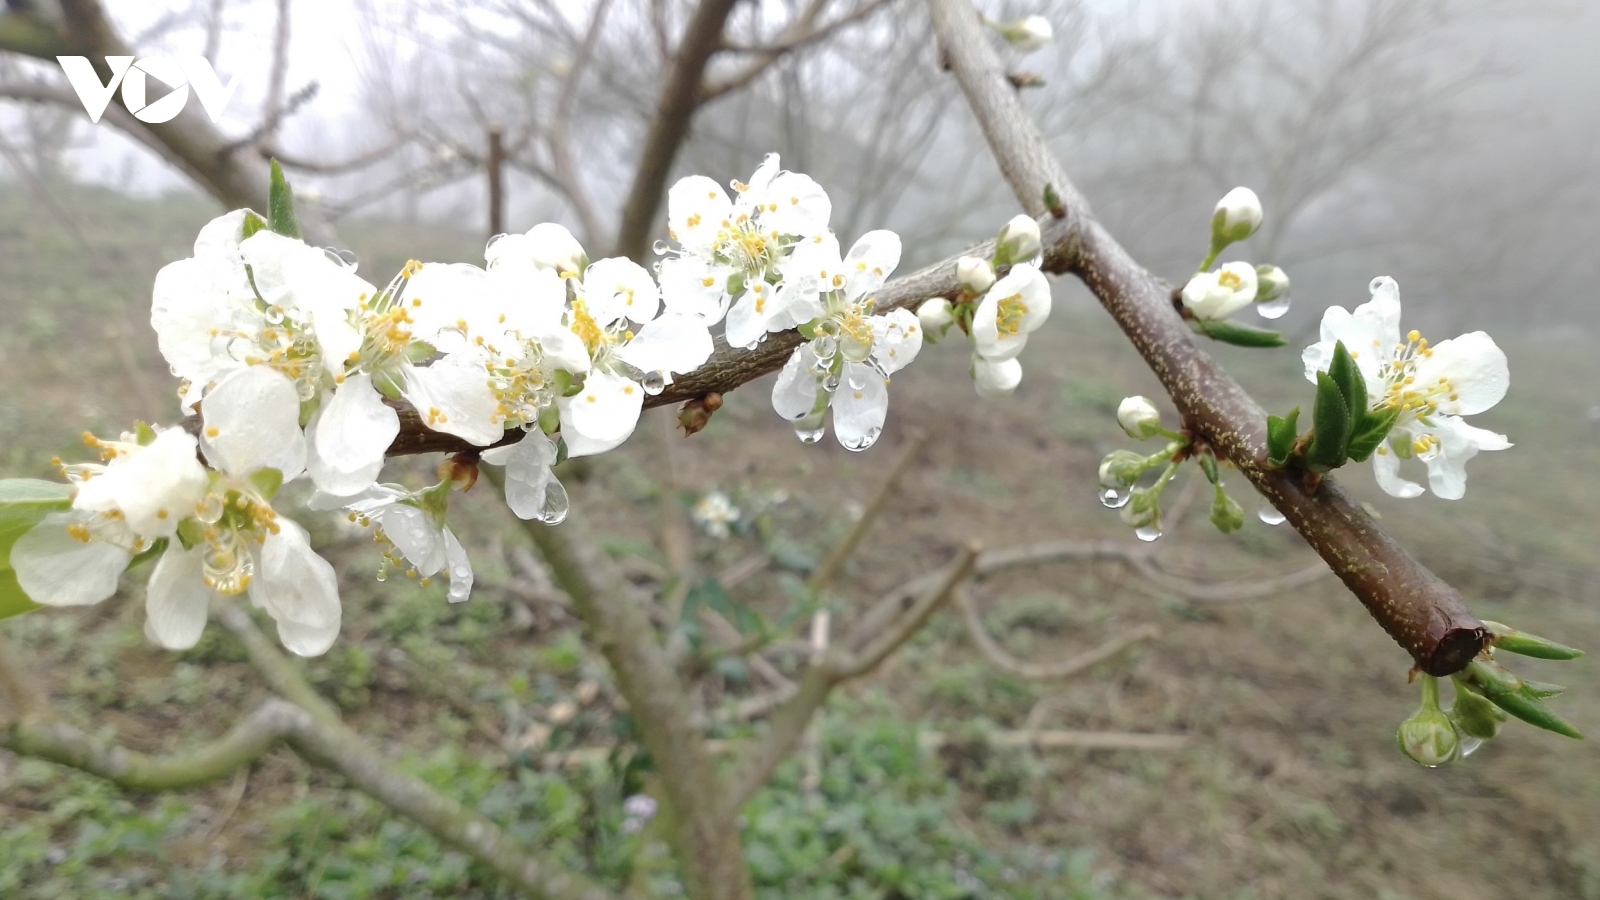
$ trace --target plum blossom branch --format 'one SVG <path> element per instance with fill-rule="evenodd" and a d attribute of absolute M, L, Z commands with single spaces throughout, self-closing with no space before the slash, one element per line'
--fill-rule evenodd
<path fill-rule="evenodd" d="M 1045 268 L 1077 275 L 1098 298 L 1161 381 L 1180 412 L 1184 426 L 1203 436 L 1220 456 L 1230 460 L 1309 542 L 1384 628 L 1426 672 L 1443 675 L 1463 669 L 1485 645 L 1487 632 L 1454 590 L 1410 556 L 1337 486 L 1326 482 L 1315 494 L 1307 493 L 1295 473 L 1266 464 L 1265 413 L 1193 339 L 1170 304 L 1171 288 L 1139 265 L 1092 216 L 1087 203 L 1064 174 L 1013 90 L 1006 84 L 1002 68 L 967 0 L 929 0 L 928 4 L 946 61 L 961 87 L 1015 196 L 1028 212 L 1045 214 L 1047 195 L 1059 198 L 1060 223 L 1066 228 Z"/>

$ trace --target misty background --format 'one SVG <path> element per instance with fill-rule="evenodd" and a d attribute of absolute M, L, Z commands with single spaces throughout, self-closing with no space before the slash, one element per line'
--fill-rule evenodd
<path fill-rule="evenodd" d="M 1553 339 L 1579 339 L 1600 327 L 1588 294 L 1600 277 L 1600 165 L 1600 8 L 1591 3 L 1478 0 L 1124 3 L 1051 1 L 1043 9 L 1014 3 L 988 10 L 998 19 L 1039 11 L 1055 23 L 1056 43 L 1014 66 L 1044 79 L 1026 101 L 1096 211 L 1144 264 L 1176 280 L 1196 261 L 1210 202 L 1237 183 L 1261 194 L 1268 220 L 1249 251 L 1290 271 L 1297 301 L 1286 330 L 1309 334 L 1325 305 L 1361 303 L 1370 276 L 1392 273 L 1424 325 L 1517 328 Z M 221 128 L 283 158 L 301 191 L 337 221 L 363 218 L 458 225 L 486 221 L 484 161 L 489 128 L 504 131 L 509 154 L 507 228 L 561 220 L 593 246 L 609 239 L 655 93 L 661 51 L 657 28 L 675 29 L 683 8 L 660 2 L 291 2 L 287 0 L 199 0 L 189 3 L 112 5 L 118 24 L 142 54 L 206 54 L 237 89 Z M 700 112 L 678 170 L 745 174 L 771 149 L 830 188 L 842 237 L 885 226 L 905 236 L 910 264 L 932 261 L 984 236 L 1013 210 L 951 79 L 941 76 L 922 10 L 902 2 L 867 4 L 829 40 L 760 68 L 759 57 L 732 55 L 713 66 L 712 89 L 729 91 Z M 0 102 L 9 188 L 47 192 L 52 179 L 79 180 L 141 194 L 194 190 L 183 175 L 108 124 L 90 125 L 79 109 Z M 772 2 L 738 9 L 731 33 L 756 43 L 801 7 Z M 595 12 L 606 17 L 587 77 L 563 100 L 562 79 Z M 62 80 L 53 66 L 8 57 L 0 81 Z"/>

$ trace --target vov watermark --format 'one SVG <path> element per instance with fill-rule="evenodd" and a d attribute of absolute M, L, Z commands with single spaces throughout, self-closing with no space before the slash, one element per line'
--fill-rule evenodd
<path fill-rule="evenodd" d="M 203 57 L 158 57 L 108 56 L 104 58 L 111 72 L 110 82 L 102 82 L 91 61 L 84 56 L 57 56 L 58 61 L 93 123 L 98 123 L 120 85 L 124 105 L 134 117 L 145 123 L 156 124 L 170 121 L 183 110 L 192 91 L 214 124 L 221 119 L 237 87 L 237 76 L 222 84 L 210 62 Z M 153 79 L 173 89 L 168 94 L 147 103 L 147 79 Z"/>

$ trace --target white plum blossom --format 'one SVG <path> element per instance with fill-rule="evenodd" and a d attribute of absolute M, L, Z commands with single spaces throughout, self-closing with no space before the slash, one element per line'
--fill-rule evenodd
<path fill-rule="evenodd" d="M 669 234 L 681 249 L 662 261 L 660 271 L 662 289 L 677 310 L 700 317 L 710 325 L 728 316 L 728 342 L 734 346 L 745 346 L 758 340 L 770 330 L 780 330 L 795 324 L 778 318 L 790 297 L 781 288 L 788 275 L 785 263 L 793 246 L 826 233 L 832 204 L 822 187 L 805 174 L 780 171 L 778 154 L 769 154 L 747 183 L 733 185 L 738 195 L 732 201 L 716 182 L 704 176 L 689 176 L 676 182 L 668 193 Z"/>
<path fill-rule="evenodd" d="M 1043 325 L 1051 310 L 1052 302 L 1048 279 L 1033 265 L 1019 264 L 997 281 L 979 301 L 973 317 L 971 333 L 976 354 L 988 361 L 997 363 L 1015 359 L 1025 346 L 1029 335 Z"/>
<path fill-rule="evenodd" d="M 197 440 L 184 430 L 173 428 L 151 433 L 149 442 L 141 445 L 139 434 L 124 434 L 119 441 L 104 441 L 85 433 L 85 443 L 101 452 L 103 463 L 60 465 L 63 476 L 75 487 L 70 511 L 52 513 L 15 541 L 10 561 L 21 589 L 37 603 L 52 606 L 90 605 L 114 595 L 119 578 L 136 554 L 148 549 L 155 540 L 173 537 L 180 521 L 193 514 L 207 492 L 208 476 L 197 455 Z"/>
<path fill-rule="evenodd" d="M 662 312 L 649 274 L 636 264 L 621 258 L 596 261 L 573 286 L 578 294 L 567 311 L 567 324 L 590 354 L 590 365 L 579 390 L 556 399 L 568 455 L 575 457 L 605 452 L 618 446 L 634 432 L 646 395 L 659 392 L 673 375 L 692 371 L 705 363 L 714 347 L 706 322 L 696 315 L 670 310 Z"/>
<path fill-rule="evenodd" d="M 582 271 L 587 261 L 587 256 L 581 245 L 567 228 L 556 223 L 540 223 L 524 234 L 508 234 L 498 235 L 490 241 L 486 253 L 487 261 L 491 267 L 505 260 L 520 261 L 558 275 L 575 274 Z"/>
<path fill-rule="evenodd" d="M 1141 441 L 1157 434 L 1162 427 L 1160 413 L 1148 398 L 1136 395 L 1125 398 L 1119 405 L 1117 412 L 1118 423 L 1130 437 Z"/>
<path fill-rule="evenodd" d="M 1328 308 L 1321 323 L 1321 340 L 1303 352 L 1306 377 L 1315 382 L 1317 373 L 1329 370 L 1337 343 L 1342 342 L 1365 379 L 1370 411 L 1399 410 L 1399 415 L 1388 437 L 1372 456 L 1377 481 L 1384 491 L 1401 499 L 1421 495 L 1424 487 L 1400 476 L 1401 460 L 1415 458 L 1426 465 L 1429 486 L 1440 498 L 1457 499 L 1465 495 L 1465 464 L 1481 451 L 1503 450 L 1512 446 L 1503 435 L 1469 425 L 1461 418 L 1488 410 L 1503 398 L 1510 384 L 1506 357 L 1490 336 L 1478 330 L 1434 345 L 1414 330 L 1402 335 L 1400 328 L 1401 307 L 1397 283 L 1387 276 L 1371 281 L 1371 300 L 1350 312 L 1341 307 Z"/>
<path fill-rule="evenodd" d="M 1039 224 L 1033 217 L 1023 214 L 1019 214 L 1011 219 L 1002 227 L 997 240 L 997 256 L 1000 261 L 1009 263 L 1028 262 L 1039 254 L 1042 248 Z"/>
<path fill-rule="evenodd" d="M 914 360 L 924 340 L 917 315 L 901 308 L 882 315 L 873 314 L 874 299 L 868 294 L 882 285 L 899 262 L 900 239 L 890 231 L 875 231 L 864 235 L 840 261 L 835 240 L 812 241 L 804 253 L 798 248 L 795 255 L 811 268 L 807 274 L 825 291 L 815 300 L 822 314 L 801 328 L 811 339 L 792 353 L 773 388 L 773 406 L 780 415 L 794 423 L 799 436 L 808 443 L 821 439 L 824 413 L 831 407 L 835 434 L 841 444 L 850 450 L 865 450 L 880 436 L 887 412 L 889 376 Z"/>
<path fill-rule="evenodd" d="M 972 375 L 976 392 L 981 399 L 1000 399 L 1013 393 L 1020 384 L 1023 374 L 1023 370 L 1020 361 L 1014 358 L 1000 361 L 991 361 L 975 354 L 972 360 Z"/>
<path fill-rule="evenodd" d="M 1229 191 L 1215 206 L 1212 222 L 1213 246 L 1219 247 L 1248 238 L 1259 228 L 1263 219 L 1263 211 L 1261 203 L 1254 191 L 1247 187 L 1240 186 Z"/>
<path fill-rule="evenodd" d="M 707 535 L 718 540 L 726 539 L 729 535 L 731 526 L 741 518 L 741 511 L 734 505 L 726 494 L 720 491 L 712 491 L 700 498 L 692 509 L 692 518 Z"/>
<path fill-rule="evenodd" d="M 427 585 L 433 576 L 444 570 L 449 578 L 448 600 L 453 603 L 468 600 L 475 578 L 467 553 L 449 526 L 446 516 L 447 496 L 451 484 L 445 482 L 421 492 L 410 492 L 396 485 L 374 484 L 347 505 L 352 521 L 374 528 L 375 536 L 384 549 L 378 578 L 385 581 L 390 566 L 405 566 L 405 574 Z"/>
<path fill-rule="evenodd" d="M 1182 302 L 1197 320 L 1223 320 L 1256 302 L 1258 277 L 1255 267 L 1246 262 L 1229 262 L 1213 272 L 1200 272 L 1193 276 L 1182 290 Z"/>
<path fill-rule="evenodd" d="M 926 339 L 930 343 L 942 339 L 955 322 L 950 301 L 942 297 L 938 297 L 921 304 L 916 311 Z"/>

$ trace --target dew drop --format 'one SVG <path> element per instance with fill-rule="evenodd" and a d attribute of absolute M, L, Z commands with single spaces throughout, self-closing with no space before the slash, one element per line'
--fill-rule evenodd
<path fill-rule="evenodd" d="M 867 382 L 865 376 L 856 371 L 852 371 L 847 379 L 847 383 L 851 390 L 859 391 L 865 389 Z"/>
<path fill-rule="evenodd" d="M 825 334 L 820 334 L 812 342 L 812 351 L 819 361 L 826 362 L 831 361 L 837 352 L 837 339 L 831 335 Z"/>
<path fill-rule="evenodd" d="M 1291 299 L 1287 294 L 1270 301 L 1256 304 L 1255 309 L 1262 318 L 1269 319 L 1276 319 L 1281 317 L 1289 311 L 1291 304 Z"/>
<path fill-rule="evenodd" d="M 486 256 L 488 256 L 490 251 L 503 239 L 507 238 L 509 234 L 501 233 L 491 237 L 486 244 L 485 251 Z"/>
<path fill-rule="evenodd" d="M 1154 542 L 1162 536 L 1162 532 L 1160 528 L 1153 525 L 1146 525 L 1135 530 L 1135 536 L 1140 540 L 1146 542 Z"/>
<path fill-rule="evenodd" d="M 760 342 L 759 340 L 753 341 L 745 345 L 745 349 L 748 351 L 755 351 L 759 346 Z"/>
<path fill-rule="evenodd" d="M 797 437 L 802 443 L 809 444 L 814 444 L 819 442 L 825 434 L 825 428 L 819 424 L 813 428 L 804 427 L 804 424 L 796 427 L 795 432 Z"/>
<path fill-rule="evenodd" d="M 659 372 L 648 372 L 643 377 L 640 383 L 642 388 L 647 395 L 655 396 L 661 394 L 665 387 L 665 377 Z"/>
<path fill-rule="evenodd" d="M 830 393 L 835 392 L 839 387 L 842 380 L 838 372 L 830 372 L 822 379 L 821 386 L 823 390 Z"/>
<path fill-rule="evenodd" d="M 841 439 L 841 444 L 845 449 L 856 452 L 864 451 L 872 446 L 882 433 L 881 427 L 872 427 L 858 437 L 851 439 Z"/>
<path fill-rule="evenodd" d="M 1276 509 L 1270 506 L 1263 506 L 1258 511 L 1258 518 L 1264 523 L 1271 526 L 1275 526 L 1283 523 L 1287 519 L 1284 515 Z"/>
<path fill-rule="evenodd" d="M 653 245 L 653 250 L 658 255 L 664 255 L 670 250 L 670 246 L 668 242 L 664 240 L 657 240 Z"/>
<path fill-rule="evenodd" d="M 1485 743 L 1482 739 L 1470 736 L 1462 735 L 1458 744 L 1460 758 L 1466 758 L 1478 750 Z"/>
<path fill-rule="evenodd" d="M 1119 509 L 1126 505 L 1131 498 L 1131 491 L 1117 488 L 1108 488 L 1100 493 L 1100 502 L 1108 509 Z"/>
<path fill-rule="evenodd" d="M 540 521 L 548 525 L 556 525 L 561 523 L 567 516 L 570 510 L 570 504 L 569 497 L 563 485 L 556 478 L 551 477 L 547 483 L 544 505 L 538 516 Z"/>
<path fill-rule="evenodd" d="M 285 318 L 285 312 L 282 307 L 276 304 L 272 304 L 267 307 L 263 314 L 263 318 L 270 324 L 275 325 L 281 324 Z"/>

